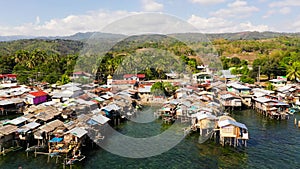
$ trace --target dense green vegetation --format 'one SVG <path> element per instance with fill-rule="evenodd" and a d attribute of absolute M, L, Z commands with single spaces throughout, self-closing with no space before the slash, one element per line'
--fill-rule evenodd
<path fill-rule="evenodd" d="M 136 73 L 142 73 L 146 74 L 146 79 L 166 79 L 166 73 L 174 72 L 187 73 L 194 73 L 198 71 L 196 67 L 202 63 L 217 67 L 222 64 L 222 69 L 230 69 L 233 74 L 239 75 L 241 81 L 249 83 L 254 83 L 259 72 L 270 79 L 277 76 L 287 76 L 287 78 L 294 81 L 300 77 L 300 39 L 297 34 L 286 36 L 271 33 L 263 34 L 255 32 L 250 34 L 244 33 L 238 38 L 238 34 L 231 34 L 235 37 L 230 38 L 229 34 L 219 35 L 206 35 L 214 40 L 211 43 L 200 34 L 174 34 L 169 36 L 161 35 L 149 35 L 131 36 L 131 37 L 107 35 L 98 42 L 96 39 L 88 40 L 86 36 L 84 42 L 69 40 L 44 40 L 40 39 L 26 40 L 21 40 L 6 42 L 0 42 L 0 73 L 17 73 L 19 82 L 22 83 L 30 83 L 36 81 L 45 81 L 51 83 L 65 83 L 69 81 L 73 71 L 84 71 L 96 75 L 96 79 L 100 82 L 105 82 L 107 75 L 114 75 L 114 78 L 122 78 L 123 74 Z M 215 54 L 220 56 L 220 64 L 216 61 Z M 96 52 L 101 48 L 102 52 Z M 81 37 L 76 37 L 78 41 Z M 95 42 L 93 45 L 89 41 Z"/>
<path fill-rule="evenodd" d="M 166 79 L 166 73 L 170 73 L 172 71 L 181 73 L 186 72 L 191 72 L 189 73 L 197 72 L 197 65 L 201 64 L 201 61 L 191 57 L 196 55 L 194 51 L 190 47 L 176 39 L 168 36 L 160 35 L 142 35 L 138 36 L 132 36 L 121 41 L 113 45 L 109 51 L 100 55 L 96 53 L 91 55 L 92 52 L 88 51 L 89 55 L 84 57 L 79 58 L 76 66 L 80 70 L 94 73 L 99 81 L 105 81 L 105 77 L 113 74 L 115 79 L 122 78 L 124 74 L 143 73 L 146 75 L 146 79 L 150 80 L 155 79 Z M 88 45 L 92 46 L 95 44 L 90 44 Z"/>
<path fill-rule="evenodd" d="M 239 71 L 231 71 L 235 74 L 240 74 L 245 81 L 249 81 L 249 78 L 255 79 L 259 72 L 259 68 L 262 75 L 266 75 L 268 79 L 273 78 L 277 76 L 287 76 L 291 80 L 295 80 L 296 78 L 300 78 L 300 38 L 296 37 L 280 37 L 276 38 L 261 40 L 242 40 L 230 41 L 222 39 L 218 39 L 213 42 L 218 52 L 221 56 L 222 64 L 224 69 L 227 69 L 231 67 L 238 67 Z M 248 70 L 242 63 L 246 63 L 246 59 L 248 62 L 252 69 Z M 239 62 L 237 58 L 241 59 Z M 247 75 L 248 79 L 245 79 Z"/>
<path fill-rule="evenodd" d="M 151 93 L 156 96 L 162 96 L 167 97 L 172 96 L 177 89 L 177 88 L 170 83 L 168 82 L 157 82 L 153 84 L 151 88 Z"/>
<path fill-rule="evenodd" d="M 58 82 L 67 82 L 66 77 L 72 74 L 76 60 L 78 57 L 78 53 L 83 46 L 83 43 L 81 42 L 62 40 L 18 40 L 20 41 L 2 42 L 0 44 L 0 73 L 16 73 L 18 76 L 18 81 L 23 84 L 27 84 L 36 81 L 43 81 L 48 82 L 52 84 Z"/>

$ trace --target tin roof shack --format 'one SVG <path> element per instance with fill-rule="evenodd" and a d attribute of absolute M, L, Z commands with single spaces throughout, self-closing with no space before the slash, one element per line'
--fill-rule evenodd
<path fill-rule="evenodd" d="M 121 109 L 122 108 L 117 105 L 113 103 L 110 104 L 100 109 L 105 112 L 106 116 L 111 119 L 110 124 L 114 126 L 118 125 L 119 123 L 120 125 L 121 116 L 120 111 Z"/>
<path fill-rule="evenodd" d="M 254 102 L 254 109 L 259 112 L 268 117 L 272 119 L 276 119 L 280 120 L 281 119 L 287 119 L 288 117 L 288 113 L 287 115 L 289 105 L 283 102 L 265 97 L 261 97 L 259 98 L 253 98 Z"/>
<path fill-rule="evenodd" d="M 249 107 L 251 106 L 251 99 L 252 97 L 250 93 L 251 92 L 251 88 L 247 86 L 240 84 L 236 82 L 234 83 L 227 84 L 227 91 L 232 92 L 239 95 L 241 97 L 242 101 L 242 103 L 245 103 L 243 104 Z"/>
<path fill-rule="evenodd" d="M 63 113 L 56 108 L 57 107 L 50 106 L 46 106 L 45 108 L 37 110 L 38 111 L 34 112 L 34 118 L 39 122 L 42 124 L 44 124 L 51 121 L 52 120 L 59 117 L 59 116 Z"/>
<path fill-rule="evenodd" d="M 213 80 L 213 75 L 211 73 L 205 72 L 199 72 L 201 73 L 193 74 L 193 80 L 198 83 L 203 84 L 208 84 L 212 82 Z"/>
<path fill-rule="evenodd" d="M 213 101 L 214 95 L 212 92 L 202 91 L 203 92 L 199 92 L 195 94 L 199 95 L 199 99 L 204 102 L 209 102 Z"/>
<path fill-rule="evenodd" d="M 43 146 L 50 137 L 52 131 L 53 132 L 55 130 L 60 127 L 64 127 L 64 123 L 62 121 L 55 119 L 57 120 L 52 121 L 41 126 L 34 132 L 34 139 L 37 139 L 39 144 L 41 139 L 42 141 L 41 145 L 42 144 Z"/>
<path fill-rule="evenodd" d="M 25 104 L 23 100 L 24 99 L 18 98 L 12 98 L 10 99 L 0 100 L 0 110 L 2 115 L 6 114 L 6 116 L 9 112 L 16 113 L 14 112 L 18 113 L 22 113 L 22 112 L 24 108 Z"/>
<path fill-rule="evenodd" d="M 227 84 L 227 91 L 235 93 L 241 95 L 249 95 L 251 90 L 251 88 L 248 88 L 250 87 L 234 82 L 236 83 L 231 83 Z"/>
<path fill-rule="evenodd" d="M 62 90 L 55 91 L 53 92 L 51 97 L 53 101 L 57 102 L 61 102 L 72 98 L 75 98 L 85 93 L 84 92 L 81 88 L 81 84 L 77 83 L 69 83 L 58 87 Z"/>
<path fill-rule="evenodd" d="M 219 133 L 220 139 L 220 143 L 224 146 L 225 144 L 229 144 L 231 147 L 232 145 L 235 147 L 242 145 L 240 146 L 245 146 L 247 145 L 247 141 L 249 138 L 248 130 L 245 124 L 244 124 L 237 122 L 232 118 L 228 117 L 229 118 L 224 118 L 224 116 L 221 116 L 219 121 L 218 122 Z"/>
<path fill-rule="evenodd" d="M 227 86 L 226 85 L 226 84 L 220 81 L 216 81 L 216 82 L 211 83 L 209 87 L 208 85 L 207 89 L 206 87 L 207 91 L 211 91 L 215 93 L 218 93 L 222 91 L 225 91 Z"/>
<path fill-rule="evenodd" d="M 18 117 L 14 119 L 10 120 L 5 123 L 5 125 L 8 124 L 14 125 L 18 127 L 20 127 L 24 125 L 25 125 L 28 120 L 29 119 L 23 116 L 19 116 L 21 117 Z"/>
<path fill-rule="evenodd" d="M 209 112 L 203 111 L 201 111 L 197 113 L 192 115 L 192 128 L 199 128 L 200 132 L 200 136 L 209 136 L 209 133 L 212 133 L 213 129 L 215 128 L 217 117 L 213 115 Z M 204 133 L 206 134 L 203 134 Z"/>
<path fill-rule="evenodd" d="M 279 87 L 276 89 L 278 100 L 289 103 L 291 104 L 296 103 L 297 100 L 299 100 L 299 97 L 297 96 L 298 92 L 297 90 L 297 86 L 292 84 L 287 85 L 282 87 Z"/>
<path fill-rule="evenodd" d="M 72 150 L 74 156 L 76 151 L 77 152 L 80 149 L 81 145 L 84 141 L 86 138 L 88 131 L 80 127 L 75 127 L 64 134 L 63 140 L 64 140 L 63 144 L 59 145 L 57 145 L 53 151 L 54 152 L 68 153 L 68 152 Z"/>
<path fill-rule="evenodd" d="M 19 137 L 19 139 L 24 141 L 25 140 L 27 141 L 31 139 L 32 136 L 33 138 L 33 133 L 34 129 L 35 129 L 40 126 L 40 124 L 36 122 L 31 122 L 27 124 L 25 124 L 25 125 L 18 128 L 17 130 L 17 134 Z"/>
<path fill-rule="evenodd" d="M 105 116 L 101 115 L 103 114 L 99 114 L 97 115 L 93 115 L 89 120 L 88 118 L 87 123 L 90 127 L 88 128 L 89 134 L 89 135 L 93 140 L 96 144 L 97 143 L 102 140 L 103 140 L 107 132 L 108 122 L 110 119 Z"/>
<path fill-rule="evenodd" d="M 228 92 L 224 92 L 219 94 L 220 100 L 221 105 L 226 109 L 228 108 L 232 110 L 236 108 L 240 108 L 241 110 L 242 102 L 242 101 L 240 97 L 232 93 Z"/>
<path fill-rule="evenodd" d="M 41 91 L 38 91 L 34 92 L 30 92 L 25 99 L 25 101 L 29 104 L 34 105 L 32 104 L 36 105 L 47 101 L 48 95 L 48 93 Z"/>
<path fill-rule="evenodd" d="M 285 79 L 272 79 L 268 81 L 271 82 L 272 85 L 276 87 L 276 88 L 285 86 L 287 84 L 287 80 Z"/>
<path fill-rule="evenodd" d="M 18 127 L 14 125 L 4 125 L 6 126 L 1 126 L 0 129 L 0 146 L 5 148 L 11 147 L 12 146 L 12 142 L 15 138 L 15 133 Z"/>

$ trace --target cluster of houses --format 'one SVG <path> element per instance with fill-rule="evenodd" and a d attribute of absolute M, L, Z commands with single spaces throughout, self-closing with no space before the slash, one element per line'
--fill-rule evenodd
<path fill-rule="evenodd" d="M 102 141 L 105 137 L 105 132 L 108 125 L 118 125 L 124 120 L 129 119 L 133 116 L 141 104 L 154 103 L 162 103 L 162 108 L 154 114 L 161 117 L 165 123 L 171 123 L 175 120 L 190 124 L 188 130 L 199 131 L 204 138 L 213 136 L 222 145 L 229 144 L 234 146 L 245 145 L 249 137 L 246 125 L 238 122 L 223 113 L 234 109 L 240 109 L 244 106 L 253 108 L 264 115 L 274 119 L 287 119 L 291 110 L 291 105 L 300 105 L 299 94 L 300 86 L 293 84 L 278 84 L 275 91 L 266 90 L 257 85 L 243 84 L 237 81 L 230 82 L 233 77 L 228 71 L 223 71 L 222 80 L 217 81 L 204 66 L 203 71 L 192 76 L 194 83 L 190 84 L 183 81 L 178 81 L 172 78 L 171 83 L 179 88 L 171 98 L 158 98 L 151 95 L 151 86 L 156 81 L 142 81 L 146 78 L 144 74 L 127 74 L 120 80 L 114 80 L 112 76 L 108 76 L 106 85 L 71 83 L 59 86 L 42 83 L 34 87 L 30 87 L 13 83 L 15 76 L 1 75 L 3 80 L 0 85 L 0 115 L 6 115 L 12 112 L 23 114 L 13 119 L 0 121 L 0 154 L 8 152 L 10 146 L 27 147 L 27 151 L 35 151 L 35 154 L 44 153 L 51 155 L 64 154 L 78 157 L 81 156 L 81 146 L 87 142 L 93 142 Z M 90 77 L 86 72 L 75 72 L 73 78 Z M 36 151 L 43 148 L 43 152 Z M 10 80 L 9 84 L 4 80 Z M 273 80 L 275 84 L 279 80 Z"/>
<path fill-rule="evenodd" d="M 65 154 L 72 157 L 83 157 L 80 154 L 82 145 L 88 142 L 96 143 L 101 141 L 105 138 L 108 125 L 112 126 L 118 125 L 124 120 L 129 119 L 134 116 L 140 104 L 135 100 L 138 90 L 142 90 L 146 91 L 145 87 L 135 88 L 130 84 L 120 84 L 109 77 L 108 84 L 100 86 L 95 84 L 89 84 L 69 83 L 64 85 L 51 87 L 43 84 L 43 88 L 39 87 L 31 87 L 14 83 L 0 83 L 0 106 L 2 115 L 6 115 L 14 113 L 20 114 L 20 116 L 13 119 L 9 119 L 0 121 L 0 154 L 4 154 L 14 150 L 12 147 L 25 147 L 28 152 L 32 151 L 36 154 L 46 154 L 50 156 Z"/>
<path fill-rule="evenodd" d="M 183 86 L 176 91 L 174 96 L 165 101 L 161 109 L 157 112 L 155 114 L 163 119 L 164 122 L 168 123 L 173 122 L 177 120 L 183 123 L 186 123 L 190 126 L 185 130 L 186 134 L 191 131 L 199 131 L 200 134 L 199 141 L 203 142 L 210 138 L 214 138 L 217 142 L 223 145 L 227 144 L 235 147 L 238 146 L 246 146 L 249 138 L 248 131 L 246 125 L 235 121 L 236 120 L 227 115 L 222 112 L 222 106 L 219 101 L 215 96 L 215 93 L 210 90 L 209 91 L 201 89 L 197 87 L 189 86 Z"/>

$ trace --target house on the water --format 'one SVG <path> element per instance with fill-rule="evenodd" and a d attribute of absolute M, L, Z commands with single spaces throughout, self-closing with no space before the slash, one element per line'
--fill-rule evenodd
<path fill-rule="evenodd" d="M 247 129 L 246 125 L 238 122 L 236 122 L 236 120 L 228 116 L 222 116 L 220 117 L 219 118 L 218 124 L 219 134 L 219 140 L 222 145 L 228 144 L 235 147 L 240 146 L 247 146 L 247 141 L 249 138 L 248 127 Z"/>
<path fill-rule="evenodd" d="M 251 88 L 247 86 L 240 84 L 236 82 L 232 83 L 227 84 L 227 91 L 232 92 L 239 95 L 241 97 L 242 101 L 246 106 L 250 107 L 251 105 L 251 100 L 252 96 L 250 92 L 251 92 Z"/>
<path fill-rule="evenodd" d="M 277 120 L 283 119 L 287 119 L 288 117 L 288 109 L 289 105 L 286 103 L 282 102 L 278 100 L 272 99 L 265 97 L 261 97 L 259 98 L 253 98 L 254 104 L 253 106 L 255 110 L 256 110 L 266 116 L 271 118 L 272 119 L 279 119 Z"/>
<path fill-rule="evenodd" d="M 235 108 L 241 108 L 242 104 L 242 99 L 237 95 L 233 93 L 227 92 L 223 92 L 219 94 L 220 102 L 222 106 L 226 109 L 228 108 L 233 110 Z"/>

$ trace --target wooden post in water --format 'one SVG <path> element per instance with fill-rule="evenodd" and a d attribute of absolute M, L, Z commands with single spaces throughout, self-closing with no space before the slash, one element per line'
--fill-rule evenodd
<path fill-rule="evenodd" d="M 296 127 L 297 123 L 297 118 L 295 118 L 294 120 L 294 124 Z"/>
<path fill-rule="evenodd" d="M 300 129 L 300 119 L 298 122 L 298 126 Z"/>
<path fill-rule="evenodd" d="M 36 148 L 35 146 L 35 153 L 34 151 L 35 155 L 35 159 L 37 157 L 37 153 Z"/>
<path fill-rule="evenodd" d="M 26 153 L 28 159 L 29 153 L 29 143 L 27 143 L 27 150 L 26 148 L 27 152 Z"/>

